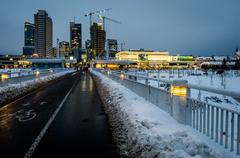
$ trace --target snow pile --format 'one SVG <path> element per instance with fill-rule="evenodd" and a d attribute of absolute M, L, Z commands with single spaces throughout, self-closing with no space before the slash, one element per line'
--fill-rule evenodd
<path fill-rule="evenodd" d="M 35 89 L 41 85 L 55 79 L 64 75 L 68 73 L 73 72 L 73 70 L 67 70 L 69 71 L 65 71 L 56 73 L 46 76 L 40 77 L 35 79 L 22 82 L 15 84 L 8 84 L 7 86 L 1 87 L 0 88 L 0 104 L 6 101 L 7 100 L 12 99 L 20 95 L 30 91 L 33 89 Z"/>
<path fill-rule="evenodd" d="M 154 105 L 148 102 L 131 91 L 130 90 L 100 73 L 95 71 L 91 71 L 97 83 L 98 89 L 104 103 L 106 112 L 109 116 L 109 120 L 112 130 L 113 136 L 116 146 L 115 148 L 120 155 L 120 157 L 150 157 L 173 158 L 184 158 L 195 157 L 193 158 L 203 157 L 207 158 L 210 157 L 214 158 L 215 157 L 219 158 L 224 157 L 234 157 L 234 154 L 229 152 L 225 149 L 212 142 L 205 136 L 188 126 L 177 123 L 170 115 Z"/>

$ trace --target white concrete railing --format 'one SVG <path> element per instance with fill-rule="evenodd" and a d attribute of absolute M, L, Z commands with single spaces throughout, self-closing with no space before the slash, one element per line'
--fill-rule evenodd
<path fill-rule="evenodd" d="M 7 73 L 5 72 L 2 74 L 7 74 L 8 76 L 8 78 L 3 80 L 0 80 L 0 85 L 1 87 L 5 86 L 9 84 L 14 84 L 29 80 L 30 80 L 44 76 L 45 76 L 56 73 L 67 70 L 69 70 L 70 69 L 62 68 L 56 68 L 52 69 L 37 69 L 29 71 L 12 72 L 14 73 L 18 73 L 17 76 L 14 76 L 14 74 L 11 78 L 11 73 Z M 1 73 L 0 75 L 1 77 Z"/>

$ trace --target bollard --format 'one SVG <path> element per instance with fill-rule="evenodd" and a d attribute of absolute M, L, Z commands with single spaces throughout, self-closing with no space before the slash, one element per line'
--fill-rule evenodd
<path fill-rule="evenodd" d="M 187 99 L 190 95 L 190 89 L 187 88 L 187 81 L 185 80 L 173 80 L 172 84 L 171 85 L 170 91 L 172 98 L 172 116 L 180 123 L 188 125 L 191 125 L 192 119 L 192 109 L 188 106 L 187 101 Z"/>

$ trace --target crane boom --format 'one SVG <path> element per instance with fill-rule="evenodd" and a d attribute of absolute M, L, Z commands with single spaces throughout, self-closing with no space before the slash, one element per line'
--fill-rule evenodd
<path fill-rule="evenodd" d="M 107 8 L 109 9 L 99 10 L 101 11 L 97 11 L 93 14 L 97 13 L 98 14 L 104 13 L 108 11 L 112 10 L 112 8 Z"/>
<path fill-rule="evenodd" d="M 116 23 L 120 24 L 122 23 L 118 21 L 107 17 L 102 17 L 108 20 Z"/>
<path fill-rule="evenodd" d="M 105 13 L 106 12 L 112 10 L 112 8 L 108 8 L 106 9 L 101 10 L 93 12 L 92 12 L 85 14 L 85 16 L 89 16 L 90 18 L 90 28 L 92 24 L 92 15 L 97 14 Z"/>
<path fill-rule="evenodd" d="M 105 20 L 108 20 L 116 23 L 121 24 L 121 22 L 107 17 L 105 16 L 103 16 L 99 14 L 98 16 L 103 22 L 103 28 L 105 31 Z"/>

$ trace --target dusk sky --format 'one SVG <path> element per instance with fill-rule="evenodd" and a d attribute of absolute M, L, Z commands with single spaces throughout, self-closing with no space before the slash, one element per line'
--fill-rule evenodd
<path fill-rule="evenodd" d="M 53 32 L 54 30 L 53 42 L 55 47 L 57 39 L 69 41 L 69 22 L 75 18 L 76 22 L 82 23 L 83 41 L 83 46 L 86 39 L 89 39 L 89 18 L 83 15 L 91 11 L 101 10 L 107 8 L 112 8 L 112 10 L 105 14 L 108 17 L 121 21 L 121 24 L 116 24 L 106 20 L 107 38 L 114 38 L 121 42 L 125 43 L 124 49 L 136 49 L 141 48 L 157 50 L 166 50 L 173 54 L 179 53 L 182 54 L 205 55 L 220 55 L 225 54 L 232 55 L 237 47 L 240 47 L 240 0 L 149 0 L 1 0 L 0 11 L 0 53 L 17 54 L 21 54 L 24 40 L 23 26 L 25 21 L 34 22 L 34 14 L 39 9 L 46 10 L 53 21 Z M 99 22 L 97 15 L 93 18 Z"/>

